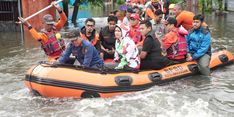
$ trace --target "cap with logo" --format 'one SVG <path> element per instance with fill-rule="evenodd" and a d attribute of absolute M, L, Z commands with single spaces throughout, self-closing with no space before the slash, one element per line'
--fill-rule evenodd
<path fill-rule="evenodd" d="M 50 25 L 55 23 L 52 15 L 48 14 L 47 14 L 43 16 L 43 23 L 48 24 Z"/>
<path fill-rule="evenodd" d="M 80 36 L 80 31 L 77 29 L 72 29 L 72 30 L 65 34 L 65 38 L 66 36 L 69 40 L 73 41 L 71 40 L 76 40 L 78 36 L 79 38 Z"/>
<path fill-rule="evenodd" d="M 130 15 L 130 18 L 134 18 L 135 19 L 140 20 L 139 14 L 135 13 L 134 13 Z"/>

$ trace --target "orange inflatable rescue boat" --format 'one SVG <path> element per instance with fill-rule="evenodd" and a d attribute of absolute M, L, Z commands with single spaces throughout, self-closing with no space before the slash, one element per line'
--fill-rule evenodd
<path fill-rule="evenodd" d="M 81 68 L 82 67 L 71 65 L 52 65 L 46 62 L 40 62 L 39 64 L 35 65 L 29 69 L 26 75 L 25 82 L 26 86 L 30 89 L 33 94 L 48 97 L 62 98 L 67 97 L 81 98 L 92 97 L 110 97 L 131 92 L 140 91 L 148 89 L 155 85 L 164 83 L 169 81 L 174 80 L 198 73 L 198 67 L 196 62 L 187 62 L 180 64 L 173 65 L 160 70 L 151 70 L 136 72 L 116 72 L 99 69 L 98 70 Z M 213 52 L 211 57 L 210 68 L 213 68 L 233 62 L 233 54 L 225 49 L 220 49 Z"/>

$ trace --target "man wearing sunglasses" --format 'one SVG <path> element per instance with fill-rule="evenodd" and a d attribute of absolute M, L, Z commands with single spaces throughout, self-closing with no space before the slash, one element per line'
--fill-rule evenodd
<path fill-rule="evenodd" d="M 87 40 L 91 42 L 94 47 L 95 47 L 100 53 L 101 49 L 99 38 L 99 35 L 95 29 L 95 20 L 92 18 L 87 18 L 85 21 L 85 26 L 81 28 L 81 30 L 80 34 L 82 38 Z M 103 55 L 102 56 L 103 58 Z"/>

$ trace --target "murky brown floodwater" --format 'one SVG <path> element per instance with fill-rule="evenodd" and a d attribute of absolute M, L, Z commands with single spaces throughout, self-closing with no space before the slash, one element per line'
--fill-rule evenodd
<path fill-rule="evenodd" d="M 38 42 L 34 41 L 27 33 L 24 42 L 22 42 L 20 33 L 11 32 L 9 33 L 2 33 L 1 31 L 0 36 L 0 113 L 1 117 L 11 117 L 20 116 L 29 117 L 33 116 L 37 117 L 42 116 L 51 116 L 62 117 L 66 116 L 73 117 L 91 117 L 95 116 L 116 117 L 123 116 L 127 117 L 138 116 L 153 117 L 157 116 L 162 117 L 229 117 L 234 116 L 234 65 L 226 66 L 213 71 L 211 79 L 200 76 L 192 76 L 188 79 L 180 80 L 175 81 L 163 86 L 156 86 L 148 90 L 127 95 L 124 95 L 107 99 L 95 98 L 97 99 L 84 99 L 80 100 L 74 99 L 50 99 L 32 96 L 24 84 L 24 77 L 26 70 L 39 61 L 47 59 L 39 46 Z M 234 29 L 233 31 L 234 23 L 234 13 L 230 13 L 224 16 L 207 15 L 206 20 L 210 27 L 212 32 L 213 42 L 213 47 L 216 48 L 225 47 L 233 52 L 234 52 Z M 101 17 L 97 22 L 104 21 Z"/>

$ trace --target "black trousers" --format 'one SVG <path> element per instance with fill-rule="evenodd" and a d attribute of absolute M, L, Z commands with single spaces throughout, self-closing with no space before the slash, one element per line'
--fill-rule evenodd
<path fill-rule="evenodd" d="M 158 62 L 154 61 L 146 60 L 142 60 L 141 62 L 140 69 L 143 70 L 151 70 L 149 69 L 157 70 L 164 69 L 162 68 L 172 65 L 177 64 L 179 63 L 171 60 L 166 59 L 168 60 Z"/>

